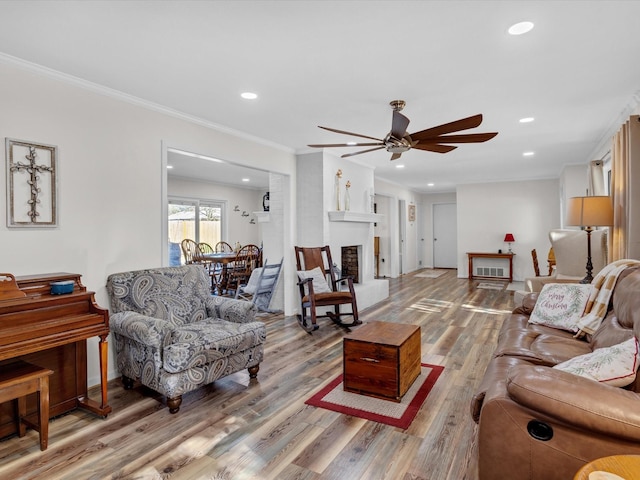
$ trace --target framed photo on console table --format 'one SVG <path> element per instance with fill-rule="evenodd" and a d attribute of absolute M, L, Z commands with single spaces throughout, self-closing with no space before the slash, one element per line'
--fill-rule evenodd
<path fill-rule="evenodd" d="M 57 165 L 57 146 L 41 144 L 6 138 L 5 142 L 6 150 L 7 206 L 7 227 L 56 227 L 58 222 L 57 207 L 57 187 L 56 183 Z"/>

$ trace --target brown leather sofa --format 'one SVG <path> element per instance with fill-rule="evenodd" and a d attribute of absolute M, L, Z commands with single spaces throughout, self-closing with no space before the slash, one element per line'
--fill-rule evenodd
<path fill-rule="evenodd" d="M 471 415 L 478 424 L 479 480 L 570 480 L 584 464 L 597 458 L 619 454 L 640 454 L 640 377 L 625 388 L 615 387 L 552 368 L 556 364 L 598 348 L 615 345 L 640 334 L 640 268 L 629 268 L 621 273 L 614 289 L 607 316 L 594 334 L 582 340 L 574 339 L 572 333 L 543 326 L 527 323 L 538 294 L 532 293 L 525 297 L 522 307 L 517 308 L 502 326 L 494 354 L 471 404 Z"/>

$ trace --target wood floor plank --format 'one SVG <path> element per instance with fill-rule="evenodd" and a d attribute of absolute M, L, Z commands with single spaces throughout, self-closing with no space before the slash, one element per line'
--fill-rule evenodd
<path fill-rule="evenodd" d="M 342 344 L 345 331 L 328 320 L 319 319 L 320 329 L 311 335 L 300 328 L 296 318 L 273 314 L 259 316 L 268 329 L 264 360 L 256 379 L 250 379 L 247 372 L 239 372 L 185 395 L 179 414 L 169 414 L 163 397 L 141 386 L 126 391 L 118 378 L 109 382 L 109 402 L 114 411 L 106 420 L 79 410 L 51 421 L 49 448 L 44 453 L 39 450 L 37 433 L 30 430 L 24 438 L 13 437 L 0 441 L 0 478 L 15 480 L 101 479 L 258 480 L 373 480 L 477 480 L 477 460 L 476 425 L 469 415 L 469 403 L 493 351 L 500 325 L 513 307 L 511 291 L 476 289 L 478 282 L 457 278 L 454 269 L 437 278 L 423 278 L 411 273 L 390 281 L 390 298 L 361 312 L 361 319 L 420 325 L 423 362 L 446 367 L 408 430 L 404 430 L 306 405 L 304 401 L 342 371 Z"/>

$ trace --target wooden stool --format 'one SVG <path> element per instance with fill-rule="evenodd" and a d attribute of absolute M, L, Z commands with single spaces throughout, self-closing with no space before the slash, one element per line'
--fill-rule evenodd
<path fill-rule="evenodd" d="M 11 362 L 0 367 L 0 403 L 17 399 L 18 409 L 18 433 L 21 438 L 26 434 L 26 425 L 39 432 L 40 446 L 41 451 L 46 450 L 48 442 L 49 396 L 49 375 L 53 374 L 52 370 L 36 366 L 23 361 Z M 26 394 L 38 393 L 38 422 L 34 423 L 26 418 Z"/>

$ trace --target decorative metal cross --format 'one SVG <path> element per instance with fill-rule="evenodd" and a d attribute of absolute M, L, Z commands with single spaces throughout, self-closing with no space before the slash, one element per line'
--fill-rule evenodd
<path fill-rule="evenodd" d="M 38 186 L 38 181 L 40 178 L 38 174 L 44 172 L 53 172 L 53 166 L 41 165 L 36 165 L 36 159 L 37 155 L 35 147 L 29 145 L 29 154 L 24 157 L 30 162 L 27 163 L 18 162 L 11 166 L 11 172 L 15 172 L 26 171 L 29 175 L 29 179 L 27 182 L 30 187 L 30 198 L 27 203 L 31 206 L 28 215 L 34 223 L 37 217 L 40 215 L 37 211 L 37 206 L 40 202 L 38 196 L 41 190 Z"/>

